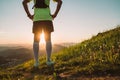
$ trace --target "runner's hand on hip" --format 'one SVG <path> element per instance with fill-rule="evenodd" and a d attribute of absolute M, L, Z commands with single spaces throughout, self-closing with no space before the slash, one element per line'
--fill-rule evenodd
<path fill-rule="evenodd" d="M 28 16 L 32 21 L 34 16 L 34 15 L 29 14 Z"/>

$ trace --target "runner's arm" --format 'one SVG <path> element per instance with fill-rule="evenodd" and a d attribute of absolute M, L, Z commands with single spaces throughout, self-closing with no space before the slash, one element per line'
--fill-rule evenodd
<path fill-rule="evenodd" d="M 57 2 L 57 7 L 54 14 L 52 16 L 54 19 L 56 17 L 60 9 L 62 4 L 62 0 L 53 0 Z"/>
<path fill-rule="evenodd" d="M 28 7 L 27 3 L 31 2 L 29 1 L 31 0 L 23 0 L 22 4 L 23 4 L 24 9 L 27 15 L 31 20 L 33 17 L 30 13 Z"/>

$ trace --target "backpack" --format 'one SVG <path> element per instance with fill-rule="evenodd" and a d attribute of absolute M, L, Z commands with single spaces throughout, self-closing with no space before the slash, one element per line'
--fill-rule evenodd
<path fill-rule="evenodd" d="M 35 8 L 33 7 L 38 8 L 45 8 L 49 7 L 45 2 L 45 0 L 36 0 L 36 2 L 34 6 L 32 7 Z"/>

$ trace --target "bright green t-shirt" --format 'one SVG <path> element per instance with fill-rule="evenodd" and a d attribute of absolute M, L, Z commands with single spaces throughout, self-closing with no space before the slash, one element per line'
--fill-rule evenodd
<path fill-rule="evenodd" d="M 52 18 L 50 11 L 50 8 L 48 7 L 49 8 L 34 8 L 34 16 L 33 21 L 41 21 L 50 20 L 51 22 Z M 45 0 L 45 2 L 49 7 L 50 4 L 50 0 Z M 35 0 L 33 0 L 34 3 L 35 5 Z M 33 1 L 31 0 L 29 0 L 31 1 Z"/>

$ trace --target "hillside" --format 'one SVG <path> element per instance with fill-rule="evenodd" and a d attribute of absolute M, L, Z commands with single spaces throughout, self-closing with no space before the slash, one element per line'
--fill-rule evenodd
<path fill-rule="evenodd" d="M 56 63 L 52 66 L 47 66 L 45 63 L 45 56 L 41 57 L 40 58 L 40 65 L 38 69 L 34 68 L 33 65 L 33 60 L 31 60 L 20 65 L 16 66 L 12 68 L 2 69 L 1 67 L 0 72 L 0 78 L 6 80 L 4 79 L 13 80 L 54 80 L 90 80 L 88 79 L 97 80 L 119 80 L 120 78 L 120 26 L 117 26 L 117 28 L 113 29 L 107 31 L 102 33 L 98 33 L 98 35 L 92 37 L 91 39 L 83 41 L 83 42 L 73 46 L 66 48 L 65 48 L 56 54 L 53 55 L 52 58 Z"/>

